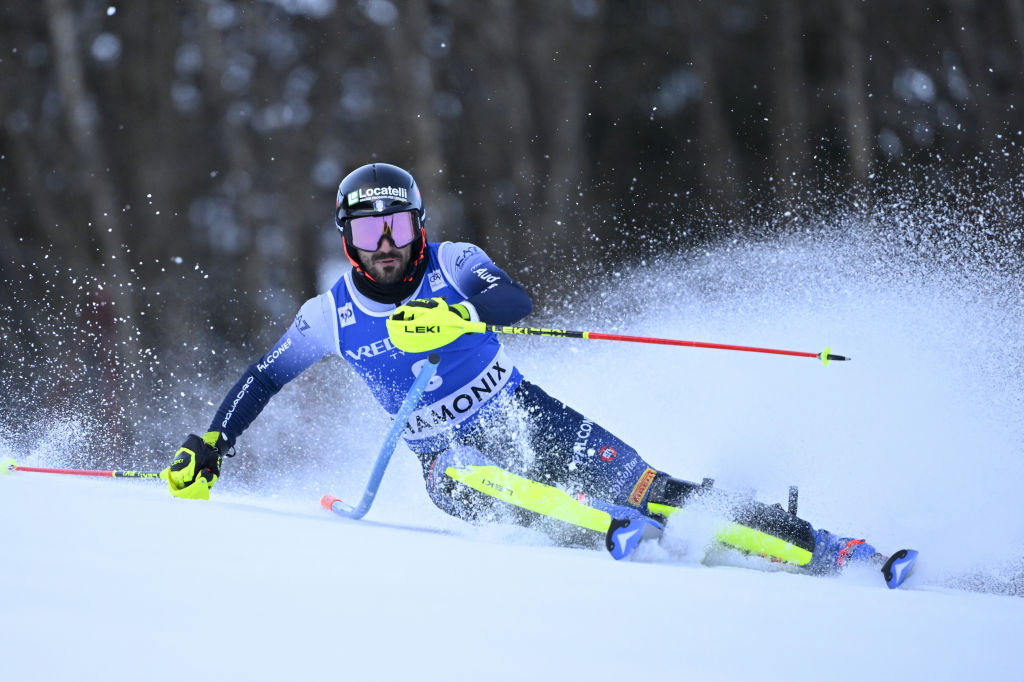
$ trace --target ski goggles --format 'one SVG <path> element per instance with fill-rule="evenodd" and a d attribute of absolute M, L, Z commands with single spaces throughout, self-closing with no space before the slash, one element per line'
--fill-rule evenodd
<path fill-rule="evenodd" d="M 412 243 L 415 239 L 417 231 L 416 227 L 417 219 L 412 211 L 403 211 L 381 216 L 369 216 L 352 218 L 347 221 L 352 245 L 359 249 L 367 251 L 376 251 L 382 238 L 387 235 L 398 249 Z"/>

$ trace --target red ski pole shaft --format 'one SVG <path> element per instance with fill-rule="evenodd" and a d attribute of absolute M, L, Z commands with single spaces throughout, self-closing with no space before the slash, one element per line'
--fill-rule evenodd
<path fill-rule="evenodd" d="M 6 461 L 3 473 L 14 471 L 57 474 L 117 478 L 137 478 L 150 479 L 159 478 L 159 472 L 148 472 L 104 470 L 64 469 L 20 466 L 12 461 Z"/>
<path fill-rule="evenodd" d="M 617 341 L 726 350 L 794 356 L 821 359 L 826 366 L 830 361 L 848 361 L 849 357 L 830 353 L 831 349 L 827 348 L 820 353 L 716 343 L 624 335 L 585 331 L 576 331 L 556 329 L 483 325 L 483 328 L 476 329 L 472 328 L 467 331 L 490 331 L 503 334 L 516 334 Z"/>
<path fill-rule="evenodd" d="M 646 337 L 621 335 L 592 332 L 587 332 L 586 338 L 590 339 L 607 340 L 690 347 L 764 353 L 804 357 L 819 358 L 819 353 L 736 345 L 694 341 L 666 339 Z M 833 355 L 830 359 L 846 359 L 840 356 Z"/>

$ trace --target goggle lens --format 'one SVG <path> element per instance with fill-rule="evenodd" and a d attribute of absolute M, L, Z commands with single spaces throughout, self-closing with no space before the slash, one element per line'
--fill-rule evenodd
<path fill-rule="evenodd" d="M 368 251 L 377 251 L 381 238 L 385 236 L 390 237 L 396 248 L 401 248 L 413 242 L 416 235 L 415 217 L 412 212 L 404 211 L 382 216 L 370 216 L 354 218 L 349 221 L 353 247 Z"/>

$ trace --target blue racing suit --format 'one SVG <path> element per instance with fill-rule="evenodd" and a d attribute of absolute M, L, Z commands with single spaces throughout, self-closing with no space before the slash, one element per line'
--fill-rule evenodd
<path fill-rule="evenodd" d="M 420 404 L 404 427 L 403 438 L 422 463 L 427 490 L 436 505 L 448 513 L 470 520 L 481 518 L 481 510 L 494 504 L 494 499 L 462 490 L 442 473 L 450 466 L 491 463 L 518 475 L 618 505 L 642 509 L 655 471 L 625 442 L 524 379 L 494 333 L 466 334 L 438 350 L 441 360 Z M 473 320 L 502 325 L 515 323 L 531 311 L 530 297 L 479 248 L 471 243 L 427 243 L 425 273 L 415 292 L 398 305 L 375 302 L 358 291 L 349 271 L 328 290 L 304 303 L 288 330 L 265 356 L 249 367 L 222 402 L 209 429 L 220 432 L 232 444 L 283 385 L 326 355 L 340 355 L 352 366 L 387 413 L 395 415 L 428 353 L 406 353 L 392 346 L 384 323 L 398 306 L 416 298 L 443 297 L 449 304 L 464 303 Z"/>

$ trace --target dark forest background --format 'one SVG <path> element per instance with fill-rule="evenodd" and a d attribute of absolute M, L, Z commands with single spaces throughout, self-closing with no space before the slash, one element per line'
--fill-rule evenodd
<path fill-rule="evenodd" d="M 430 238 L 475 240 L 529 287 L 554 278 L 569 288 L 594 267 L 627 261 L 641 250 L 686 250 L 751 229 L 784 229 L 780 216 L 809 214 L 837 203 L 877 201 L 896 188 L 942 185 L 935 178 L 954 177 L 967 191 L 930 200 L 970 201 L 970 191 L 1018 179 L 1024 103 L 1024 0 L 725 0 L 708 2 L 656 0 L 409 0 L 134 1 L 7 0 L 0 11 L 0 275 L 0 372 L 60 397 L 85 380 L 103 387 L 92 399 L 118 405 L 173 368 L 151 361 L 184 346 L 240 347 L 255 357 L 278 335 L 298 305 L 341 268 L 340 244 L 332 220 L 336 186 L 345 173 L 371 160 L 392 162 L 413 171 L 428 203 Z"/>

